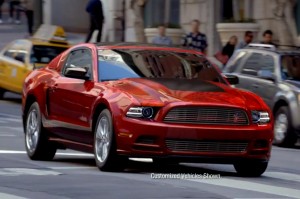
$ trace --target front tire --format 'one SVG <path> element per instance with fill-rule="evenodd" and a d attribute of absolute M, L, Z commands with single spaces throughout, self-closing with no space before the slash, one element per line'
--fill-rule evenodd
<path fill-rule="evenodd" d="M 41 118 L 41 114 L 38 103 L 36 102 L 31 105 L 31 106 L 26 116 L 25 131 L 25 146 L 28 157 L 33 160 L 52 160 L 55 155 L 57 149 L 54 144 L 49 142 L 46 132 L 42 125 Z"/>
<path fill-rule="evenodd" d="M 291 115 L 289 110 L 287 106 L 282 106 L 276 111 L 275 115 L 274 134 L 274 142 L 272 142 L 276 145 L 284 147 L 290 147 L 294 146 L 297 141 L 297 137 L 292 126 L 291 121 Z"/>
<path fill-rule="evenodd" d="M 234 164 L 234 167 L 239 176 L 248 177 L 258 177 L 262 175 L 265 171 L 267 168 L 268 164 L 267 160 L 266 162 L 256 161 L 242 161 L 244 162 L 239 162 Z"/>
<path fill-rule="evenodd" d="M 102 171 L 123 171 L 126 166 L 126 165 L 128 158 L 117 155 L 117 153 L 116 148 L 117 150 L 115 135 L 113 125 L 112 117 L 110 112 L 108 109 L 104 109 L 100 114 L 97 121 L 94 132 L 94 154 L 97 167 Z"/>

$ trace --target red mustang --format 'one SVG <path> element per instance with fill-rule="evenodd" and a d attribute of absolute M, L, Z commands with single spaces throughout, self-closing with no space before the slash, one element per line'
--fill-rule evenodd
<path fill-rule="evenodd" d="M 233 76 L 222 76 L 215 67 L 211 65 L 201 53 L 193 50 L 167 47 L 136 44 L 83 44 L 72 47 L 54 59 L 47 67 L 31 72 L 25 80 L 23 91 L 23 118 L 27 155 L 34 160 L 49 160 L 53 158 L 57 149 L 64 149 L 69 148 L 82 151 L 94 153 L 97 166 L 102 170 L 110 170 L 124 168 L 128 157 L 147 157 L 160 164 L 165 164 L 183 162 L 202 162 L 234 164 L 236 171 L 242 175 L 259 176 L 266 170 L 270 156 L 271 146 L 273 135 L 273 121 L 270 111 L 265 104 L 262 99 L 252 93 L 232 88 L 228 82 L 237 83 L 238 79 Z"/>

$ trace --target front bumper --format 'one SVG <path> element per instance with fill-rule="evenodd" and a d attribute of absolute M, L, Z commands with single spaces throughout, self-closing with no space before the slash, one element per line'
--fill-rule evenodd
<path fill-rule="evenodd" d="M 160 122 L 135 119 L 125 117 L 115 123 L 117 139 L 117 148 L 118 154 L 134 157 L 147 157 L 151 158 L 156 157 L 181 159 L 188 162 L 200 162 L 229 163 L 243 159 L 258 159 L 264 161 L 269 161 L 273 137 L 273 124 L 269 124 L 260 126 L 256 125 L 240 126 L 203 125 L 176 124 L 172 124 Z M 245 150 L 240 152 L 226 152 L 221 150 L 215 151 L 183 151 L 171 149 L 167 147 L 166 140 L 170 140 L 205 141 L 222 143 L 225 142 L 247 142 L 247 146 Z"/>

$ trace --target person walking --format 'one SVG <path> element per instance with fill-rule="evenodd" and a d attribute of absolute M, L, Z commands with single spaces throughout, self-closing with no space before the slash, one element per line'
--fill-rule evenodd
<path fill-rule="evenodd" d="M 246 31 L 244 35 L 244 40 L 243 40 L 236 45 L 236 50 L 239 49 L 245 48 L 245 47 L 253 41 L 253 32 L 251 31 Z"/>
<path fill-rule="evenodd" d="M 184 46 L 189 47 L 200 51 L 205 54 L 206 54 L 206 50 L 208 46 L 207 41 L 206 35 L 202 33 L 199 31 L 200 25 L 200 21 L 196 19 L 194 19 L 191 23 L 191 32 L 184 37 L 183 47 Z"/>
<path fill-rule="evenodd" d="M 8 21 L 10 23 L 12 23 L 14 19 L 14 12 L 16 12 L 16 16 L 15 21 L 16 24 L 20 24 L 21 23 L 20 18 L 20 9 L 18 9 L 18 5 L 19 7 L 21 3 L 20 0 L 10 0 L 9 5 L 9 13 L 10 17 Z"/>
<path fill-rule="evenodd" d="M 89 0 L 89 1 L 86 7 L 86 11 L 89 13 L 90 17 L 90 29 L 86 39 L 86 43 L 88 43 L 91 39 L 94 31 L 97 30 L 99 31 L 97 37 L 96 41 L 99 42 L 101 41 L 102 29 L 102 28 L 104 21 L 104 17 L 103 13 L 102 2 L 99 0 Z"/>
<path fill-rule="evenodd" d="M 237 36 L 233 35 L 234 36 L 231 36 L 229 40 L 223 48 L 222 51 L 220 51 L 215 54 L 215 58 L 224 65 L 225 65 L 233 54 L 237 43 L 238 41 L 238 40 Z"/>
<path fill-rule="evenodd" d="M 23 7 L 26 14 L 27 20 L 28 30 L 29 36 L 32 36 L 33 34 L 34 15 L 34 7 L 33 3 L 34 5 L 34 0 L 22 0 L 22 7 Z"/>
<path fill-rule="evenodd" d="M 262 44 L 276 45 L 275 46 L 277 45 L 273 43 L 273 32 L 270 30 L 266 30 L 265 32 L 264 30 L 263 37 L 263 41 L 261 41 L 261 45 Z"/>
<path fill-rule="evenodd" d="M 4 0 L 0 0 L 0 24 L 4 23 L 3 22 L 2 17 L 2 6 L 4 2 Z"/>
<path fill-rule="evenodd" d="M 158 31 L 159 35 L 157 35 L 157 36 L 153 38 L 152 43 L 155 44 L 168 45 L 172 45 L 172 40 L 168 37 L 166 35 L 166 29 L 164 25 L 160 25 L 159 27 L 158 25 Z"/>

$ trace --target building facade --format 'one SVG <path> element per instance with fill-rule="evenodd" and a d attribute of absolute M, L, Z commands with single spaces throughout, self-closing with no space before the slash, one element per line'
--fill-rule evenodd
<path fill-rule="evenodd" d="M 168 26 L 175 28 L 181 28 L 185 33 L 189 32 L 189 25 L 192 19 L 197 19 L 201 21 L 200 31 L 207 35 L 209 47 L 208 54 L 212 55 L 222 47 L 221 43 L 220 36 L 216 27 L 217 23 L 227 23 L 240 22 L 241 26 L 246 22 L 258 24 L 258 31 L 256 40 L 261 40 L 263 31 L 270 28 L 274 33 L 274 38 L 276 42 L 287 44 L 298 44 L 300 40 L 299 34 L 300 30 L 300 0 L 102 0 L 105 16 L 105 22 L 103 30 L 103 41 L 136 41 L 136 30 L 135 28 L 136 20 L 142 20 L 145 28 L 151 28 L 161 24 L 168 24 Z M 44 0 L 43 13 L 44 23 L 64 26 L 67 31 L 72 31 L 87 32 L 89 25 L 88 15 L 85 11 L 85 6 L 88 0 Z M 138 19 L 132 5 L 133 1 L 138 2 L 142 9 L 142 19 Z"/>

